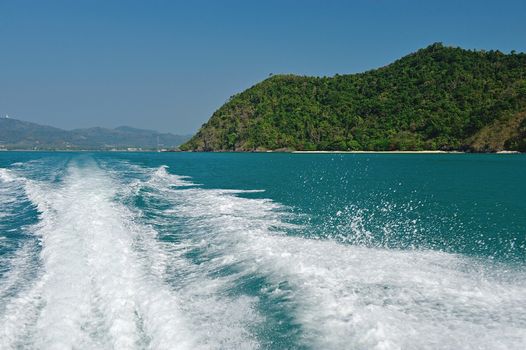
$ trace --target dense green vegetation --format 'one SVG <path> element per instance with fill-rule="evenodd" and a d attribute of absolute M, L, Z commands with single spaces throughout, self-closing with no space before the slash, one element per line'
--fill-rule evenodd
<path fill-rule="evenodd" d="M 329 77 L 309 77 L 289 75 L 274 76 L 233 97 L 212 115 L 193 138 L 180 148 L 184 150 L 235 150 L 242 151 L 276 149 L 314 150 L 452 150 L 493 151 L 503 149 L 526 150 L 526 61 L 526 54 L 513 52 L 509 55 L 498 51 L 473 51 L 450 47 L 435 43 L 382 68 L 358 74 Z"/>

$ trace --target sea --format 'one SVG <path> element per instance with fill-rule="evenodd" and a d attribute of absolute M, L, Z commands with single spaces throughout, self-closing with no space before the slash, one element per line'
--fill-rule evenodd
<path fill-rule="evenodd" d="M 372 154 L 49 152 L 0 152 L 0 349 L 456 349 L 526 349 L 526 155 L 474 154 Z"/>

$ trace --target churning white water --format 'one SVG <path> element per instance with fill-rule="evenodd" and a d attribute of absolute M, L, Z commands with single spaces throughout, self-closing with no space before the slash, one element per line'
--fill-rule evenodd
<path fill-rule="evenodd" d="M 39 222 L 28 228 L 39 241 L 24 243 L 5 263 L 7 270 L 0 281 L 0 349 L 238 349 L 261 348 L 366 349 L 523 349 L 526 345 L 526 273 L 464 256 L 434 251 L 408 251 L 365 248 L 303 237 L 301 232 L 310 228 L 289 224 L 287 208 L 267 199 L 246 198 L 242 191 L 207 189 L 196 186 L 188 179 L 170 174 L 165 166 L 155 169 L 126 166 L 116 168 L 91 161 L 72 162 L 59 182 L 27 180 L 7 171 L 0 172 L 0 195 L 8 198 L 10 193 L 24 194 L 39 210 Z M 272 342 L 278 330 L 291 336 L 282 343 Z M 123 181 L 118 176 L 127 172 L 138 175 L 135 181 Z M 265 281 L 254 290 L 243 286 L 258 278 Z M 144 201 L 141 205 L 133 204 L 138 197 Z"/>
<path fill-rule="evenodd" d="M 158 178 L 154 185 L 161 196 L 171 201 L 175 209 L 170 209 L 170 214 L 186 218 L 188 236 L 197 244 L 205 245 L 216 258 L 210 260 L 208 270 L 218 270 L 222 266 L 241 265 L 244 274 L 261 273 L 274 282 L 265 292 L 275 296 L 285 296 L 294 306 L 291 311 L 303 329 L 302 343 L 316 348 L 333 349 L 351 348 L 364 349 L 496 349 L 522 348 L 526 343 L 526 272 L 512 271 L 474 259 L 435 251 L 401 251 L 348 246 L 329 241 L 312 240 L 284 235 L 280 229 L 286 227 L 281 206 L 268 200 L 243 198 L 235 195 L 244 192 L 194 188 L 174 189 L 169 185 L 180 180 L 159 169 L 153 175 Z"/>
<path fill-rule="evenodd" d="M 85 349 L 149 347 L 163 349 L 192 348 L 192 332 L 186 328 L 186 323 L 178 310 L 178 300 L 138 256 L 134 249 L 135 242 L 139 239 L 155 239 L 131 222 L 128 210 L 111 201 L 116 189 L 115 183 L 93 165 L 81 168 L 72 165 L 64 182 L 57 186 L 32 183 L 27 183 L 27 194 L 38 207 L 41 214 L 41 221 L 35 228 L 35 234 L 41 237 L 42 245 L 41 258 L 44 272 L 30 286 L 10 301 L 0 322 L 1 342 L 4 348 L 26 347 L 44 349 L 61 349 L 74 348 Z"/>

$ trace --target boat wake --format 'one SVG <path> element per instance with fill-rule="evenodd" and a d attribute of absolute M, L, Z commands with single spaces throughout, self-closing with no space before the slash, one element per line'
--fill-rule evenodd
<path fill-rule="evenodd" d="M 309 227 L 295 227 L 287 222 L 287 209 L 270 200 L 243 198 L 244 191 L 231 191 L 178 187 L 179 178 L 159 169 L 154 172 L 143 196 L 152 197 L 153 202 L 166 204 L 156 209 L 158 222 L 176 220 L 180 222 L 181 245 L 199 255 L 199 269 L 210 272 L 230 270 L 236 280 L 230 282 L 232 290 L 256 275 L 266 278 L 258 293 L 260 299 L 269 298 L 272 304 L 286 309 L 293 317 L 290 323 L 301 325 L 296 340 L 303 346 L 328 349 L 355 348 L 373 349 L 472 348 L 494 349 L 520 348 L 525 342 L 526 316 L 526 276 L 525 272 L 512 271 L 471 258 L 435 251 L 410 251 L 379 249 L 339 244 L 333 241 L 309 239 L 285 234 L 293 230 L 307 231 Z M 265 315 L 269 310 L 259 310 Z"/>
<path fill-rule="evenodd" d="M 15 193 L 25 198 L 37 208 L 39 219 L 23 229 L 31 234 L 3 262 L 0 289 L 0 342 L 2 348 L 161 349 L 305 348 L 342 349 L 522 349 L 526 343 L 526 273 L 517 269 L 459 255 L 429 250 L 388 250 L 345 244 L 325 239 L 307 239 L 300 234 L 310 229 L 291 220 L 291 211 L 278 203 L 252 195 L 250 191 L 210 189 L 195 185 L 189 178 L 170 174 L 168 167 L 146 168 L 122 162 L 82 160 L 69 161 L 60 177 L 52 181 L 31 180 L 13 171 L 0 168 L 0 197 Z M 3 215 L 15 215 L 14 202 L 2 200 Z"/>
<path fill-rule="evenodd" d="M 30 287 L 22 291 L 8 303 L 0 324 L 1 341 L 5 348 L 29 347 L 42 349 L 71 348 L 87 349 L 149 347 L 162 349 L 191 348 L 192 338 L 179 311 L 177 299 L 133 249 L 138 240 L 153 240 L 148 231 L 132 224 L 129 211 L 111 201 L 116 188 L 110 179 L 92 164 L 87 166 L 71 166 L 63 182 L 58 186 L 27 182 L 26 187 L 27 195 L 38 207 L 42 221 L 33 228 L 42 241 L 41 259 L 43 271 Z"/>

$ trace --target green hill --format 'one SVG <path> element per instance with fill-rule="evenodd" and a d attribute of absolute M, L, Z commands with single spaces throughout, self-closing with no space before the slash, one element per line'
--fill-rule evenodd
<path fill-rule="evenodd" d="M 526 151 L 526 54 L 513 52 L 509 55 L 498 51 L 474 51 L 435 44 L 406 56 L 385 67 L 357 74 L 328 77 L 311 77 L 288 75 L 276 75 L 234 96 L 213 114 L 193 138 L 180 147 L 184 150 L 217 151 L 231 150 L 242 151 L 283 149 L 302 150 L 464 150 L 483 152 L 506 149 Z"/>

